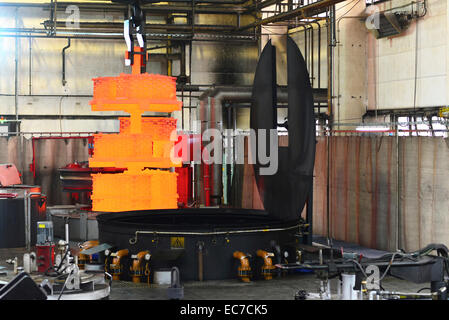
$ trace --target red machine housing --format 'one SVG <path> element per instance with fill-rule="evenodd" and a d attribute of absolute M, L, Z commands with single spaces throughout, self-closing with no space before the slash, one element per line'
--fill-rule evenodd
<path fill-rule="evenodd" d="M 36 250 L 37 262 L 38 272 L 43 273 L 44 273 L 54 264 L 55 258 L 55 244 L 51 243 L 52 244 L 37 244 L 36 246 Z"/>
<path fill-rule="evenodd" d="M 195 144 L 200 151 L 200 135 L 196 134 L 183 133 L 179 132 L 178 135 L 178 141 L 174 143 L 178 151 L 176 156 L 182 159 L 183 165 L 184 166 L 175 168 L 175 172 L 178 174 L 177 179 L 178 207 L 183 208 L 188 207 L 189 203 L 193 202 L 193 169 L 191 165 L 192 161 L 198 159 L 195 159 L 195 150 L 196 152 Z"/>
<path fill-rule="evenodd" d="M 90 204 L 90 199 L 92 188 L 91 174 L 96 173 L 122 173 L 126 170 L 123 168 L 88 168 L 86 163 L 71 163 L 64 167 L 59 169 L 63 190 L 68 192 L 73 204 L 80 202 L 82 203 L 86 202 Z M 177 179 L 178 207 L 182 208 L 188 206 L 193 200 L 193 169 L 190 164 L 194 158 L 195 146 L 196 143 L 198 151 L 201 151 L 201 138 L 199 134 L 178 133 L 178 141 L 174 144 L 179 148 L 177 157 L 182 158 L 183 166 L 175 168 L 175 172 L 178 174 Z M 206 198 L 209 199 L 209 179 L 205 177 Z M 89 140 L 89 155 L 91 156 L 93 152 L 93 141 Z M 86 193 L 86 200 L 81 201 L 80 194 Z"/>
<path fill-rule="evenodd" d="M 192 200 L 193 193 L 192 190 L 193 190 L 192 185 L 193 171 L 189 164 L 182 167 L 177 167 L 174 171 L 178 174 L 177 179 L 178 206 L 178 207 L 182 208 L 187 207 Z"/>

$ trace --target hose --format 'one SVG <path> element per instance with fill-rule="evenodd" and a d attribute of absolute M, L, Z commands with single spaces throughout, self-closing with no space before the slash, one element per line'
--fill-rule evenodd
<path fill-rule="evenodd" d="M 68 248 L 65 253 L 63 258 L 62 258 L 60 263 L 56 270 L 56 272 L 60 272 L 58 271 L 60 270 L 63 263 L 66 258 L 69 251 Z M 68 244 L 64 245 L 68 247 L 70 245 Z"/>
<path fill-rule="evenodd" d="M 359 268 L 365 277 L 366 278 L 368 277 L 363 269 L 363 268 L 357 260 L 352 260 L 352 262 L 356 264 Z"/>
<path fill-rule="evenodd" d="M 380 277 L 379 282 L 382 281 L 388 272 L 394 260 L 396 254 L 395 252 L 392 256 L 392 257 L 389 263 L 387 268 L 386 269 L 383 275 Z"/>
<path fill-rule="evenodd" d="M 108 265 L 108 256 L 106 256 L 105 261 L 104 267 L 104 271 L 107 273 L 109 272 Z"/>
<path fill-rule="evenodd" d="M 70 275 L 72 275 L 74 271 L 75 270 L 72 270 L 65 281 L 63 286 L 59 295 L 58 299 L 59 301 L 63 293 L 66 286 L 67 282 L 70 277 Z"/>
<path fill-rule="evenodd" d="M 60 270 L 62 266 L 63 262 L 66 258 L 69 251 L 68 248 L 65 253 L 65 254 L 60 263 L 58 267 L 55 270 L 52 259 L 51 250 L 52 247 L 50 245 L 49 249 L 50 251 L 50 265 L 44 274 L 47 276 L 52 277 L 56 277 L 60 276 L 65 269 L 65 267 L 61 272 Z M 50 270 L 54 270 L 54 273 L 52 274 L 49 273 Z M 66 246 L 70 245 L 68 244 L 64 245 Z"/>
<path fill-rule="evenodd" d="M 50 244 L 49 249 L 49 255 L 50 263 L 48 268 L 47 269 L 44 273 L 46 276 L 55 277 L 59 275 L 58 271 L 54 269 L 54 267 L 52 257 L 52 247 Z M 50 269 L 51 270 L 54 270 L 56 274 L 57 275 L 53 274 L 54 275 L 49 274 Z"/>
<path fill-rule="evenodd" d="M 144 273 L 147 277 L 147 283 L 150 287 L 150 274 L 149 263 L 147 262 L 145 266 L 145 273 Z"/>
<path fill-rule="evenodd" d="M 393 262 L 396 255 L 396 253 L 393 253 L 392 257 L 388 265 L 388 266 L 381 277 L 379 278 L 379 282 L 382 281 L 387 274 Z M 369 278 L 363 269 L 363 268 L 357 260 L 353 259 L 352 262 L 357 265 L 363 274 L 365 278 Z"/>

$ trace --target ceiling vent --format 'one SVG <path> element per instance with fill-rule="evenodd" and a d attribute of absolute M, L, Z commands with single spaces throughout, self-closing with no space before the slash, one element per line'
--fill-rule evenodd
<path fill-rule="evenodd" d="M 389 37 L 398 35 L 405 31 L 409 25 L 412 18 L 410 14 L 402 13 L 380 12 L 378 16 L 376 23 L 378 23 L 378 28 L 370 28 L 369 30 L 374 34 L 377 39 Z"/>
<path fill-rule="evenodd" d="M 398 7 L 379 12 L 377 6 L 367 7 L 367 14 L 363 19 L 368 30 L 373 33 L 376 38 L 378 39 L 397 36 L 403 33 L 409 26 L 412 20 L 424 17 L 427 12 L 427 7 L 426 0 L 419 2 L 414 2 Z"/>

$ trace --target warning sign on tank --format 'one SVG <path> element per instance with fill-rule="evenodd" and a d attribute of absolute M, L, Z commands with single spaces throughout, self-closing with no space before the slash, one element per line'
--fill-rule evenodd
<path fill-rule="evenodd" d="M 171 245 L 171 249 L 183 249 L 184 247 L 184 237 L 171 237 L 170 240 Z"/>

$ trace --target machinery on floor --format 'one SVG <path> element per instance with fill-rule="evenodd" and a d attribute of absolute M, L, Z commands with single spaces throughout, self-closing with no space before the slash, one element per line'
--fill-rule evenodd
<path fill-rule="evenodd" d="M 226 207 L 221 204 L 223 164 L 208 164 L 203 158 L 195 176 L 191 170 L 192 166 L 185 154 L 171 154 L 172 149 L 180 140 L 176 133 L 176 120 L 168 117 L 141 117 L 144 111 L 169 113 L 179 109 L 180 103 L 176 98 L 175 80 L 170 77 L 141 73 L 145 61 L 141 45 L 128 53 L 133 71 L 130 75 L 94 79 L 94 96 L 91 102 L 94 111 L 123 110 L 130 113 L 130 118 L 120 118 L 120 134 L 96 134 L 93 138 L 89 166 L 75 163 L 59 170 L 64 189 L 69 192 L 87 192 L 92 202 L 66 214 L 57 213 L 58 208 L 49 209 L 52 222 L 43 217 L 31 222 L 36 225 L 36 251 L 24 254 L 22 274 L 16 258 L 11 260 L 18 277 L 0 287 L 0 298 L 7 299 L 18 297 L 26 289 L 34 299 L 107 299 L 113 281 L 131 281 L 136 284 L 154 284 L 169 285 L 166 296 L 170 299 L 183 299 L 183 288 L 180 281 L 196 281 L 236 279 L 244 283 L 255 281 L 270 281 L 294 272 L 307 270 L 315 272 L 321 284 L 319 292 L 314 294 L 299 289 L 294 299 L 375 299 L 408 298 L 447 299 L 448 248 L 441 245 L 432 245 L 414 253 L 396 252 L 373 258 L 327 246 L 312 246 L 312 198 L 315 149 L 315 130 L 313 96 L 304 59 L 296 44 L 287 36 L 287 55 L 288 83 L 286 96 L 276 82 L 276 49 L 269 40 L 262 53 L 257 68 L 251 95 L 251 128 L 257 132 L 251 154 L 256 161 L 252 166 L 257 206 L 262 209 L 247 209 Z M 270 146 L 273 142 L 268 134 L 259 136 L 258 131 L 276 131 L 279 125 L 287 129 L 289 142 L 275 149 L 278 169 L 273 175 L 263 174 L 268 165 L 259 157 L 260 145 Z M 410 294 L 383 290 L 381 281 L 388 274 L 421 283 L 430 283 L 430 292 Z M 209 129 L 220 129 L 221 108 L 217 107 L 208 115 L 201 114 L 203 122 L 201 133 Z M 80 251 L 74 255 L 69 247 L 71 225 L 79 217 Z M 200 183 L 204 207 L 191 206 L 193 177 Z M 188 134 L 185 147 L 193 154 L 198 145 L 202 154 L 207 141 Z M 277 124 L 279 100 L 287 103 L 288 117 L 285 123 Z M 6 166 L 0 180 L 6 186 L 6 176 L 11 181 L 12 166 Z M 64 231 L 63 240 L 54 241 L 53 225 Z M 337 296 L 331 293 L 330 279 L 339 279 Z M 4 198 L 15 199 L 14 193 L 4 193 Z M 89 218 L 97 224 L 87 228 Z M 89 228 L 98 229 L 96 234 L 88 233 Z M 26 214 L 23 221 L 29 221 L 31 214 Z M 32 277 L 39 274 L 39 285 Z M 7 188 L 17 188 L 10 182 Z M 20 181 L 12 174 L 12 181 Z M 431 255 L 435 250 L 439 256 Z"/>
<path fill-rule="evenodd" d="M 296 291 L 295 300 L 315 299 L 370 300 L 427 299 L 438 300 L 448 300 L 447 292 L 449 288 L 449 249 L 443 244 L 431 244 L 414 252 L 386 252 L 378 256 L 367 257 L 362 253 L 363 249 L 357 250 L 352 249 L 346 251 L 342 248 L 337 249 L 329 246 L 303 246 L 298 256 L 302 257 L 296 262 L 287 264 L 275 264 L 278 270 L 294 272 L 296 270 L 309 270 L 314 272 L 320 281 L 320 288 L 318 293 L 310 293 L 304 290 Z M 429 286 L 421 289 L 428 292 L 406 292 L 385 290 L 382 286 L 382 281 L 388 275 L 416 283 L 422 283 Z M 337 293 L 331 293 L 331 283 L 332 279 L 336 280 Z"/>
<path fill-rule="evenodd" d="M 101 300 L 108 299 L 110 292 L 111 285 L 110 281 L 105 281 L 104 275 L 81 272 L 76 265 L 71 265 L 66 269 L 66 273 L 62 274 L 57 279 L 44 279 L 38 285 L 29 274 L 24 271 L 20 273 L 13 279 L 6 283 L 0 280 L 0 300 Z"/>
<path fill-rule="evenodd" d="M 143 183 L 133 193 L 138 199 L 130 198 L 120 187 L 127 184 L 122 179 L 118 186 L 111 188 L 114 183 L 118 183 L 117 174 L 100 174 L 101 179 L 109 179 L 102 190 L 118 193 L 111 196 L 109 205 L 97 206 L 93 198 L 93 211 L 103 211 L 97 216 L 100 243 L 110 243 L 119 250 L 110 255 L 109 269 L 115 279 L 129 279 L 128 269 L 136 273 L 135 263 L 130 258 L 146 251 L 151 255 L 150 268 L 159 269 L 177 267 L 183 280 L 214 280 L 238 277 L 244 281 L 249 281 L 253 272 L 256 278 L 272 279 L 273 266 L 271 260 L 274 255 L 271 251 L 287 252 L 284 257 L 276 257 L 282 261 L 294 259 L 295 244 L 311 242 L 311 212 L 312 178 L 315 150 L 315 132 L 312 90 L 304 60 L 296 44 L 289 38 L 287 44 L 287 54 L 289 78 L 288 91 L 289 132 L 290 146 L 272 150 L 278 154 L 279 164 L 277 173 L 271 176 L 262 174 L 265 165 L 256 154 L 255 175 L 264 210 L 248 210 L 237 208 L 190 208 L 174 209 L 171 200 L 164 200 L 157 206 L 146 203 L 142 193 L 152 189 L 148 194 L 155 197 L 161 193 L 171 192 L 171 183 L 168 176 L 164 179 L 164 187 L 159 183 L 156 191 L 147 183 Z M 252 95 L 254 103 L 251 109 L 251 125 L 254 130 L 268 132 L 277 128 L 277 116 L 275 47 L 269 42 L 263 51 L 256 72 Z M 91 165 L 106 167 L 129 167 L 129 163 L 114 153 L 125 148 L 125 144 L 118 148 L 110 148 L 118 145 L 113 135 L 102 135 L 103 143 L 95 138 L 94 145 L 94 155 L 90 161 Z M 152 118 L 140 123 L 139 115 L 144 110 L 159 110 L 152 106 L 151 96 L 147 102 L 131 115 L 130 123 L 121 119 L 122 133 L 135 132 L 133 137 L 139 137 L 140 133 L 155 127 Z M 164 163 L 173 168 L 174 163 L 159 158 L 157 165 L 149 162 L 134 169 L 133 174 L 137 174 L 145 166 L 158 167 Z M 263 261 L 261 267 L 251 268 L 245 259 L 236 251 Z M 135 100 L 132 94 L 137 95 L 137 91 L 127 90 L 127 95 L 117 107 L 122 108 L 129 101 Z M 101 105 L 99 83 L 95 83 L 93 106 Z M 158 87 L 166 78 L 161 76 L 149 84 L 148 88 Z M 141 157 L 153 159 L 151 150 L 142 149 Z M 134 74 L 131 78 L 143 82 L 148 75 Z M 109 160 L 98 160 L 104 156 L 102 149 L 111 151 Z M 306 219 L 299 216 L 308 200 Z M 105 100 L 104 104 L 110 109 L 115 100 Z M 96 184 L 94 175 L 93 197 L 97 197 Z M 129 200 L 128 210 L 123 210 L 123 204 Z M 254 141 L 260 145 L 269 141 Z M 153 136 L 145 139 L 152 141 Z M 210 166 L 211 173 L 216 171 Z"/>
<path fill-rule="evenodd" d="M 23 257 L 23 267 L 19 267 L 17 257 L 13 259 L 15 276 L 10 282 L 0 282 L 0 300 L 94 300 L 107 299 L 110 293 L 112 278 L 110 274 L 104 271 L 104 264 L 99 261 L 98 253 L 110 247 L 102 245 L 99 251 L 89 252 L 87 250 L 99 247 L 96 242 L 84 243 L 80 246 L 83 250 L 77 255 L 73 256 L 68 241 L 60 240 L 56 245 L 53 236 L 52 222 L 40 221 L 37 224 L 37 237 L 36 252 L 26 252 Z M 66 239 L 70 238 L 67 233 Z"/>
<path fill-rule="evenodd" d="M 449 115 L 447 38 L 442 37 L 449 25 L 441 22 L 449 17 L 444 1 L 410 0 L 294 0 L 146 0 L 46 1 L 0 0 L 0 64 L 0 296 L 0 300 L 21 299 L 52 300 L 107 300 L 114 285 L 127 294 L 134 289 L 138 298 L 184 299 L 184 287 L 230 287 L 235 299 L 245 290 L 251 299 L 296 286 L 289 294 L 295 300 L 322 299 L 365 300 L 420 299 L 449 300 L 449 248 L 447 209 L 447 160 L 449 153 Z M 424 285 L 416 293 L 391 289 L 386 276 Z M 203 296 L 217 297 L 203 289 Z"/>
<path fill-rule="evenodd" d="M 0 248 L 7 248 L 26 247 L 29 251 L 31 246 L 35 245 L 37 240 L 36 231 L 34 227 L 38 221 L 46 220 L 46 205 L 47 197 L 41 191 L 40 186 L 35 186 L 23 185 L 19 172 L 14 164 L 0 164 Z"/>

